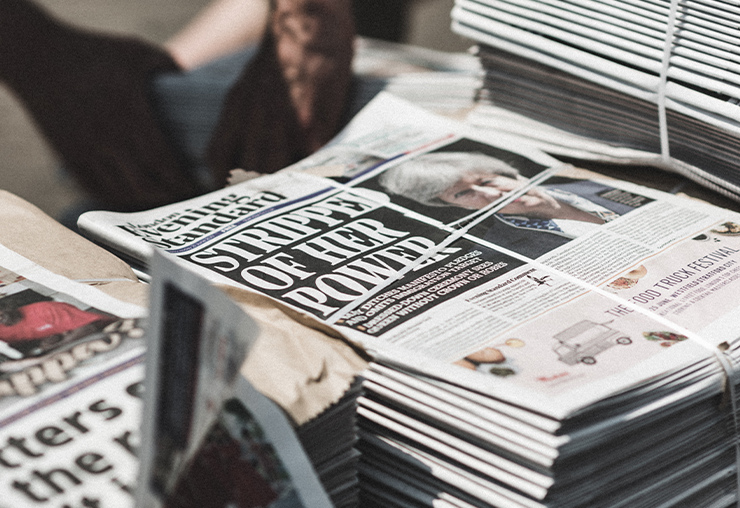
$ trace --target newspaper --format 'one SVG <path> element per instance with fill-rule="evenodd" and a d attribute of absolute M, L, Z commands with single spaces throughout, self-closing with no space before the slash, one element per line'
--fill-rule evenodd
<path fill-rule="evenodd" d="M 143 370 L 143 308 L 116 300 L 96 289 L 55 274 L 0 245 L 0 444 L 0 469 L 2 473 L 2 507 L 39 506 L 132 506 L 136 479 Z"/>
<path fill-rule="evenodd" d="M 485 77 L 475 100 L 485 106 L 467 118 L 484 128 L 515 132 L 537 143 L 549 153 L 593 160 L 645 164 L 677 173 L 735 201 L 740 201 L 738 143 L 737 98 L 740 92 L 739 66 L 734 56 L 735 41 L 728 31 L 725 19 L 738 19 L 738 6 L 715 1 L 680 3 L 632 2 L 615 4 L 589 1 L 558 3 L 534 0 L 519 4 L 489 0 L 456 0 L 452 12 L 452 31 L 477 43 Z"/>
<path fill-rule="evenodd" d="M 202 279 L 170 258 L 155 255 L 151 303 L 151 331 L 148 341 L 146 391 L 137 506 L 144 508 L 162 506 L 256 506 L 327 507 L 331 505 L 285 414 L 271 401 L 255 389 L 239 372 L 245 356 L 257 337 L 257 324 L 219 288 L 204 283 Z"/>
<path fill-rule="evenodd" d="M 82 216 L 78 225 L 87 235 L 144 263 L 160 248 L 188 262 L 212 280 L 257 291 L 331 325 L 379 359 L 431 374 L 559 420 L 687 365 L 714 363 L 718 344 L 733 342 L 740 334 L 736 320 L 740 245 L 740 218 L 737 213 L 621 181 L 604 179 L 564 164 L 502 135 L 490 140 L 463 125 L 429 114 L 389 95 L 379 95 L 325 150 L 278 174 L 258 178 L 188 201 L 133 215 L 94 211 Z M 464 172 L 447 171 L 457 165 L 468 165 Z"/>

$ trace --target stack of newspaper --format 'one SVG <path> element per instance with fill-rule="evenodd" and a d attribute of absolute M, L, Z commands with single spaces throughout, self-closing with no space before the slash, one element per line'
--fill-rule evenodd
<path fill-rule="evenodd" d="M 358 475 L 359 453 L 356 448 L 358 439 L 357 416 L 357 401 L 362 387 L 361 382 L 353 383 L 343 397 L 334 405 L 321 413 L 318 417 L 296 429 L 296 435 L 310 461 L 311 465 L 334 507 L 338 508 L 343 507 L 349 508 L 357 506 L 360 488 Z"/>
<path fill-rule="evenodd" d="M 699 0 L 666 2 L 622 2 L 617 5 L 593 0 L 579 0 L 554 3 L 549 1 L 457 0 L 452 12 L 453 30 L 480 43 L 480 56 L 487 75 L 480 100 L 537 121 L 527 127 L 533 138 L 541 138 L 550 152 L 570 154 L 600 142 L 603 157 L 624 158 L 628 162 L 638 160 L 673 169 L 736 198 L 740 195 L 740 125 L 737 105 L 740 94 L 740 66 L 735 55 L 738 39 L 734 24 L 740 17 L 740 7 L 731 3 Z M 490 111 L 478 120 L 483 124 L 493 117 Z M 562 131 L 559 136 L 552 126 Z"/>
<path fill-rule="evenodd" d="M 448 503 L 442 506 L 563 507 L 610 507 L 703 506 L 726 507 L 737 505 L 736 413 L 730 411 L 720 393 L 727 374 L 709 358 L 637 385 L 623 392 L 574 410 L 554 398 L 549 407 L 515 403 L 454 383 L 448 383 L 394 366 L 376 364 L 368 374 L 367 395 L 360 400 L 362 469 L 361 478 L 365 499 L 373 506 L 426 506 L 438 499 Z M 566 334 L 584 333 L 606 340 L 605 334 L 615 331 L 594 322 L 566 329 Z M 593 387 L 585 384 L 580 392 L 572 391 L 570 397 L 588 396 Z M 486 368 L 499 369 L 498 377 L 506 367 L 490 363 Z M 737 345 L 733 346 L 732 359 L 737 362 Z"/>
<path fill-rule="evenodd" d="M 482 76 L 480 62 L 473 55 L 465 53 L 451 53 L 377 40 L 360 38 L 357 45 L 354 63 L 355 83 L 350 114 L 354 116 L 381 91 L 386 91 L 431 111 L 448 116 L 461 117 L 471 109 L 475 102 L 476 91 L 480 88 Z"/>
<path fill-rule="evenodd" d="M 327 148 L 285 171 L 253 179 L 191 200 L 139 213 L 88 212 L 78 224 L 92 238 L 147 265 L 156 250 L 166 251 L 209 280 L 265 295 L 324 324 L 373 359 L 359 404 L 362 502 L 383 506 L 494 506 L 519 507 L 600 506 L 728 506 L 737 502 L 736 370 L 740 332 L 740 214 L 714 206 L 580 170 L 502 134 L 487 138 L 468 126 L 432 114 L 383 93 L 371 102 Z"/>

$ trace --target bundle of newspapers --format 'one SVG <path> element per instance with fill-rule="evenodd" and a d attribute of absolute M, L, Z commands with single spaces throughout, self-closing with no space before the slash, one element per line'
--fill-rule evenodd
<path fill-rule="evenodd" d="M 358 401 L 361 504 L 369 506 L 635 507 L 680 506 L 731 506 L 738 501 L 737 367 L 740 330 L 740 214 L 702 202 L 605 177 L 561 162 L 502 133 L 486 137 L 482 131 L 426 112 L 388 94 L 379 94 L 326 149 L 278 173 L 247 180 L 192 200 L 138 213 L 88 212 L 78 222 L 84 234 L 148 268 L 160 251 L 207 280 L 262 295 L 325 325 L 372 362 L 364 373 L 364 392 Z M 331 374 L 329 362 L 315 379 Z"/>
<path fill-rule="evenodd" d="M 653 2 L 645 1 L 611 3 L 592 0 L 546 1 L 456 0 L 452 13 L 453 30 L 481 44 L 479 55 L 487 76 L 480 93 L 480 102 L 489 105 L 475 121 L 483 125 L 493 125 L 541 140 L 542 147 L 555 154 L 648 163 L 678 172 L 738 200 L 740 193 L 740 123 L 738 119 L 738 99 L 740 95 L 740 64 L 736 56 L 737 41 L 736 24 L 740 18 L 740 8 L 735 3 L 701 0 Z"/>

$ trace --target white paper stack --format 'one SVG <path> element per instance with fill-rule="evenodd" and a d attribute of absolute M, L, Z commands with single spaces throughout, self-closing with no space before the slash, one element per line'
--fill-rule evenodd
<path fill-rule="evenodd" d="M 739 39 L 736 30 L 740 9 L 737 4 L 712 0 L 664 2 L 638 0 L 614 3 L 591 0 L 552 1 L 548 0 L 505 1 L 493 0 L 457 0 L 452 13 L 453 30 L 481 44 L 480 56 L 487 75 L 480 99 L 563 130 L 612 145 L 646 151 L 646 157 L 693 177 L 701 183 L 714 184 L 736 199 L 740 193 L 740 126 L 737 99 L 740 95 L 740 62 L 736 50 Z M 665 121 L 660 117 L 665 106 Z"/>
<path fill-rule="evenodd" d="M 367 373 L 366 394 L 360 401 L 363 506 L 415 506 L 536 508 L 575 507 L 718 507 L 735 506 L 737 486 L 734 423 L 719 393 L 723 372 L 717 363 L 709 361 L 663 376 L 627 392 L 599 402 L 563 419 L 559 419 L 392 365 L 375 364 Z"/>
<path fill-rule="evenodd" d="M 740 213 L 584 171 L 502 136 L 489 142 L 467 126 L 439 117 L 382 93 L 326 148 L 285 171 L 253 179 L 191 200 L 139 213 L 89 212 L 80 219 L 80 228 L 98 240 L 145 263 L 159 250 L 166 250 L 211 281 L 243 287 L 275 299 L 333 328 L 372 360 L 358 401 L 360 506 L 611 508 L 725 507 L 737 502 L 737 399 L 730 387 L 738 387 L 740 330 Z M 425 179 L 393 179 L 403 172 L 438 177 L 462 162 L 472 169 L 428 191 Z M 347 472 L 330 459 L 313 459 L 320 471 Z M 341 449 L 351 442 L 327 435 L 322 441 Z M 323 379 L 325 362 L 308 379 Z M 315 174 L 348 175 L 332 180 Z"/>

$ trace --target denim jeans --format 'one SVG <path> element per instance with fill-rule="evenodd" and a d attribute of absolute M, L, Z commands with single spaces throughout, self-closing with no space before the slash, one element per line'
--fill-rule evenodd
<path fill-rule="evenodd" d="M 205 188 L 214 189 L 214 183 L 208 170 L 205 158 L 208 144 L 219 117 L 227 93 L 256 52 L 257 47 L 251 47 L 186 72 L 171 74 L 162 74 L 155 77 L 152 84 L 154 106 L 166 131 L 186 162 L 189 170 L 193 172 Z"/>

